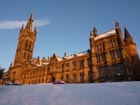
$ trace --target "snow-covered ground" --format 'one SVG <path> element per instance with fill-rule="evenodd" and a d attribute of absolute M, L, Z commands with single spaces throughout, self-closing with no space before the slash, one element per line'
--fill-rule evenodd
<path fill-rule="evenodd" d="M 0 105 L 140 105 L 140 82 L 120 82 L 116 83 L 104 83 L 84 84 L 69 84 L 59 85 L 47 84 L 33 85 L 13 86 L 0 86 Z"/>

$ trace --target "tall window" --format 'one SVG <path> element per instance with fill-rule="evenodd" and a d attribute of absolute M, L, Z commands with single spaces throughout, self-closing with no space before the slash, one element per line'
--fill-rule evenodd
<path fill-rule="evenodd" d="M 32 42 L 30 41 L 29 45 L 29 49 L 31 49 L 31 46 Z"/>
<path fill-rule="evenodd" d="M 80 61 L 80 68 L 84 68 L 84 59 L 83 59 L 81 60 Z"/>
<path fill-rule="evenodd" d="M 99 52 L 99 46 L 97 44 L 95 48 L 97 52 L 98 50 Z"/>
<path fill-rule="evenodd" d="M 25 44 L 25 48 L 28 49 L 28 40 L 26 40 Z"/>
<path fill-rule="evenodd" d="M 89 81 L 92 82 L 93 80 L 93 72 L 90 70 L 89 69 L 88 75 Z"/>
<path fill-rule="evenodd" d="M 114 38 L 113 43 L 114 48 L 116 45 L 116 40 Z"/>
<path fill-rule="evenodd" d="M 110 40 L 110 46 L 111 48 L 116 46 L 117 44 L 116 40 L 114 39 L 112 40 Z"/>
<path fill-rule="evenodd" d="M 111 49 L 113 46 L 112 39 L 111 41 L 110 39 L 110 44 L 109 42 Z"/>
<path fill-rule="evenodd" d="M 114 60 L 115 60 L 115 51 L 110 51 L 111 59 Z"/>
<path fill-rule="evenodd" d="M 92 64 L 92 62 L 91 58 L 89 58 L 87 59 L 88 63 L 89 68 Z"/>
<path fill-rule="evenodd" d="M 67 63 L 66 66 L 66 70 L 69 70 L 69 63 Z"/>
<path fill-rule="evenodd" d="M 66 82 L 69 83 L 69 75 L 66 75 Z"/>
<path fill-rule="evenodd" d="M 73 61 L 73 69 L 76 69 L 76 61 Z"/>
<path fill-rule="evenodd" d="M 98 45 L 96 45 L 96 51 L 99 51 Z"/>
<path fill-rule="evenodd" d="M 83 82 L 84 82 L 84 73 L 80 73 L 80 81 Z"/>
<path fill-rule="evenodd" d="M 24 52 L 24 58 L 26 58 L 26 52 Z"/>
<path fill-rule="evenodd" d="M 117 58 L 121 58 L 121 52 L 119 48 L 117 51 L 116 49 L 116 52 Z"/>
<path fill-rule="evenodd" d="M 106 58 L 105 53 L 102 53 L 101 56 L 103 62 L 105 62 Z"/>
<path fill-rule="evenodd" d="M 96 55 L 97 63 L 99 63 L 101 61 L 100 56 L 99 54 Z"/>
<path fill-rule="evenodd" d="M 76 75 L 77 74 L 73 73 L 73 79 L 74 83 L 76 80 Z"/>
<path fill-rule="evenodd" d="M 103 44 L 101 42 L 100 46 L 100 50 L 103 50 Z"/>
<path fill-rule="evenodd" d="M 99 70 L 99 74 L 100 78 L 105 78 L 107 75 L 107 68 L 105 67 L 99 67 L 98 70 Z"/>
<path fill-rule="evenodd" d="M 61 65 L 62 71 L 63 73 L 64 70 L 64 64 Z"/>
<path fill-rule="evenodd" d="M 30 59 L 30 54 L 28 54 L 28 59 Z"/>

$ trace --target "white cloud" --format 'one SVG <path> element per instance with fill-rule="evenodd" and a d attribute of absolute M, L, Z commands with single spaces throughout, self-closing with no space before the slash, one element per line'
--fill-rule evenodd
<path fill-rule="evenodd" d="M 27 23 L 28 22 L 24 20 L 22 21 L 17 21 L 13 20 L 11 21 L 0 21 L 0 29 L 10 29 L 21 28 L 21 27 L 24 23 L 24 27 Z M 47 25 L 51 22 L 49 20 L 45 19 L 41 19 L 39 20 L 34 20 L 33 26 L 37 26 L 38 27 Z"/>
<path fill-rule="evenodd" d="M 41 20 L 35 20 L 34 22 L 34 26 L 38 26 L 36 27 L 48 25 L 50 22 L 49 20 L 45 19 Z"/>

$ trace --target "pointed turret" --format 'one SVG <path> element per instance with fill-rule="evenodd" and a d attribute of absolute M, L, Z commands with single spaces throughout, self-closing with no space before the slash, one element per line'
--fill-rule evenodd
<path fill-rule="evenodd" d="M 11 66 L 13 65 L 11 61 L 10 67 L 13 67 Z"/>
<path fill-rule="evenodd" d="M 128 31 L 126 27 L 124 28 L 124 32 L 125 38 L 124 39 L 125 43 L 130 44 L 135 44 L 132 37 Z"/>
<path fill-rule="evenodd" d="M 119 23 L 116 21 L 115 22 L 115 28 L 118 39 L 119 46 L 120 45 L 124 45 L 124 41 L 121 30 Z"/>
<path fill-rule="evenodd" d="M 32 12 L 29 19 L 32 20 L 33 20 L 33 17 Z"/>
<path fill-rule="evenodd" d="M 32 14 L 31 14 L 28 20 L 26 27 L 26 29 L 32 30 L 33 18 Z"/>
<path fill-rule="evenodd" d="M 90 39 L 93 38 L 93 34 L 91 30 L 90 33 Z"/>
<path fill-rule="evenodd" d="M 124 28 L 125 38 L 125 39 L 130 38 L 132 38 L 126 27 Z"/>
<path fill-rule="evenodd" d="M 37 33 L 37 27 L 35 27 L 34 30 L 35 33 Z"/>
<path fill-rule="evenodd" d="M 40 64 L 40 57 L 38 55 L 37 60 L 37 62 L 35 63 Z"/>
<path fill-rule="evenodd" d="M 64 57 L 68 56 L 67 55 L 65 51 L 64 53 Z"/>
<path fill-rule="evenodd" d="M 41 61 L 41 62 L 46 63 L 47 61 L 45 57 L 43 57 Z"/>
<path fill-rule="evenodd" d="M 120 28 L 119 24 L 116 20 L 115 22 L 115 26 L 116 28 Z"/>
<path fill-rule="evenodd" d="M 23 24 L 20 30 L 24 30 L 24 24 Z"/>
<path fill-rule="evenodd" d="M 53 53 L 53 57 L 56 57 L 56 55 L 57 54 Z"/>
<path fill-rule="evenodd" d="M 90 30 L 90 36 L 93 36 L 92 32 Z"/>
<path fill-rule="evenodd" d="M 93 35 L 94 37 L 98 36 L 97 30 L 95 26 L 93 30 Z"/>

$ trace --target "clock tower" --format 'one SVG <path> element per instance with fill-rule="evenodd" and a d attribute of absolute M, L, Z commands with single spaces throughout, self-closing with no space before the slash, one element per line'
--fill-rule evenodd
<path fill-rule="evenodd" d="M 32 58 L 34 47 L 35 42 L 36 38 L 37 31 L 35 26 L 34 31 L 32 27 L 33 23 L 33 17 L 31 13 L 31 16 L 30 16 L 26 25 L 24 29 L 24 26 L 21 27 L 19 36 L 17 48 L 14 61 L 14 65 L 13 66 L 19 65 L 24 63 L 28 60 Z"/>

